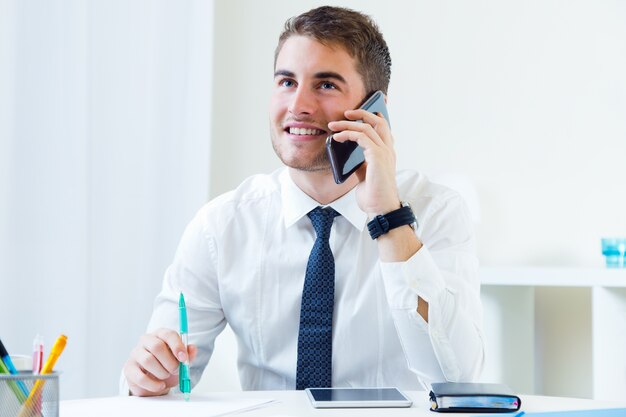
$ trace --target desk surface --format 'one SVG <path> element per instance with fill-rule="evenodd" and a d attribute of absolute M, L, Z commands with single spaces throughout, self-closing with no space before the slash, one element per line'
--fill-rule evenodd
<path fill-rule="evenodd" d="M 223 400 L 235 400 L 247 398 L 274 399 L 275 403 L 239 414 L 248 417 L 321 416 L 329 417 L 340 416 L 344 417 L 355 416 L 365 417 L 370 416 L 421 416 L 436 417 L 469 416 L 468 414 L 434 413 L 429 410 L 429 403 L 427 394 L 422 391 L 410 391 L 405 393 L 414 401 L 412 408 L 384 409 L 316 409 L 312 407 L 304 391 L 247 391 L 239 392 L 209 393 L 208 396 Z M 534 396 L 521 396 L 522 402 L 522 410 L 529 412 L 570 410 L 626 407 L 626 401 L 612 402 L 556 397 Z M 90 404 L 97 400 L 71 401 L 72 408 L 66 406 L 64 411 L 64 404 L 69 405 L 69 401 L 62 401 L 60 413 L 63 417 L 89 417 Z M 82 407 L 76 407 L 78 402 Z"/>

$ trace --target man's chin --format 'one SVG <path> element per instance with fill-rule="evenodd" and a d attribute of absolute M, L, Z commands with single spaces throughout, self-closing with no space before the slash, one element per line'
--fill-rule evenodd
<path fill-rule="evenodd" d="M 284 164 L 286 165 L 290 168 L 301 171 L 306 172 L 316 172 L 321 173 L 328 172 L 332 171 L 329 165 L 325 166 L 311 165 L 304 165 L 290 164 L 292 165 Z"/>
<path fill-rule="evenodd" d="M 292 149 L 287 146 L 284 150 L 282 146 L 277 146 L 276 141 L 272 138 L 272 145 L 275 153 L 284 165 L 295 170 L 306 172 L 330 172 L 331 170 L 330 162 L 326 153 L 326 149 L 322 147 L 313 152 L 310 149 L 307 153 L 305 148 L 298 148 Z"/>
<path fill-rule="evenodd" d="M 277 153 L 278 156 L 282 163 L 288 167 L 297 170 L 305 172 L 330 172 L 331 168 L 330 163 L 327 156 L 325 152 L 323 154 L 319 155 L 312 160 L 308 160 L 288 159 Z"/>

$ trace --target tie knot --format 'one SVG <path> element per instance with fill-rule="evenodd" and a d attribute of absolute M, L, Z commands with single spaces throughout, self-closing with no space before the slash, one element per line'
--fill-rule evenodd
<path fill-rule="evenodd" d="M 329 237 L 331 228 L 333 223 L 334 217 L 341 215 L 330 207 L 324 208 L 318 206 L 307 214 L 311 221 L 314 229 L 315 229 L 318 239 L 328 239 Z"/>

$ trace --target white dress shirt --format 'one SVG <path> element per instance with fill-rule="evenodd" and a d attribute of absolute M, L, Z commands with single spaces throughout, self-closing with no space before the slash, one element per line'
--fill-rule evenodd
<path fill-rule="evenodd" d="M 419 382 L 472 380 L 479 374 L 483 363 L 482 312 L 479 294 L 478 266 L 470 216 L 460 196 L 452 190 L 430 182 L 421 174 L 406 171 L 398 174 L 397 179 L 401 200 L 411 204 L 419 225 L 416 232 L 424 246 L 406 262 L 387 263 L 379 261 L 377 243 L 370 238 L 366 225 L 368 220 L 357 204 L 354 190 L 329 205 L 342 215 L 336 217 L 330 235 L 330 245 L 336 263 L 332 372 L 332 386 L 396 386 L 408 390 L 419 389 Z M 307 261 L 316 235 L 307 213 L 320 204 L 298 189 L 285 167 L 271 174 L 250 177 L 236 189 L 215 199 L 204 206 L 186 228 L 173 262 L 166 272 L 162 290 L 156 300 L 148 331 L 161 327 L 178 329 L 178 301 L 181 290 L 185 293 L 189 324 L 189 342 L 198 345 L 198 354 L 191 366 L 192 384 L 197 383 L 212 354 L 215 339 L 228 322 L 234 331 L 239 346 L 238 365 L 242 387 L 246 390 L 295 389 L 300 306 Z M 429 324 L 416 312 L 418 295 L 429 303 Z"/>

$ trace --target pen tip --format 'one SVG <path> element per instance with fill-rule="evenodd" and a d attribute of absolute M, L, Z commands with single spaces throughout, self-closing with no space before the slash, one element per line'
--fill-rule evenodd
<path fill-rule="evenodd" d="M 188 393 L 184 393 L 184 397 L 185 401 L 189 401 L 190 399 L 190 394 Z"/>

